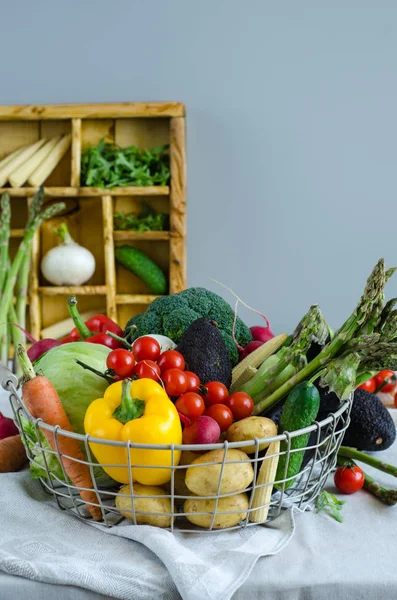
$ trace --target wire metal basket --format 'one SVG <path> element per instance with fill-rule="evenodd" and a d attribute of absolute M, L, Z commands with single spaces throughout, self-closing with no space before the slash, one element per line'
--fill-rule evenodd
<path fill-rule="evenodd" d="M 148 517 L 167 517 L 166 524 L 170 531 L 179 530 L 192 533 L 216 532 L 218 519 L 233 514 L 235 524 L 221 529 L 222 531 L 248 527 L 257 523 L 249 521 L 253 511 L 268 507 L 266 522 L 273 520 L 287 507 L 296 506 L 303 510 L 310 507 L 325 485 L 328 476 L 336 464 L 337 453 L 350 419 L 351 397 L 342 403 L 336 412 L 306 428 L 272 437 L 231 443 L 227 442 L 204 445 L 149 445 L 99 439 L 49 426 L 41 420 L 32 417 L 18 391 L 18 380 L 7 368 L 0 364 L 0 383 L 4 389 L 10 392 L 10 400 L 15 420 L 23 439 L 31 467 L 41 470 L 39 479 L 44 490 L 55 498 L 59 508 L 89 522 L 93 522 L 85 502 L 81 499 L 80 492 L 88 489 L 74 486 L 66 474 L 63 458 L 67 458 L 88 465 L 97 499 L 92 505 L 100 508 L 104 525 L 111 527 L 120 523 L 125 518 L 116 504 L 116 499 L 121 497 L 119 483 L 110 488 L 100 484 L 96 472 L 97 466 L 114 467 L 127 467 L 124 465 L 98 465 L 90 448 L 90 443 L 124 448 L 129 472 L 129 493 L 122 495 L 127 508 L 122 511 L 135 524 L 147 521 Z M 193 515 L 184 511 L 184 502 L 194 496 L 185 487 L 181 490 L 180 484 L 191 465 L 175 464 L 175 453 L 179 451 L 202 452 L 213 450 L 224 450 L 220 462 L 209 462 L 204 465 L 218 465 L 219 476 L 216 485 L 217 491 L 213 495 L 197 497 L 197 500 L 211 500 L 210 510 L 194 512 L 195 518 L 199 515 L 205 516 L 208 526 L 200 527 L 191 523 L 188 517 Z M 171 451 L 172 465 L 164 467 L 170 470 L 170 482 L 164 486 L 161 495 L 148 496 L 134 493 L 134 485 L 131 469 L 138 468 L 150 469 L 155 467 L 135 464 L 131 461 L 131 452 L 135 449 L 160 450 Z M 269 502 L 254 509 L 252 503 L 255 492 L 258 488 L 257 477 L 263 461 L 271 458 L 259 447 L 280 440 L 280 455 L 285 454 L 286 460 L 283 478 L 265 484 L 273 487 L 273 493 Z M 256 449 L 243 462 L 251 464 L 254 474 L 252 483 L 243 490 L 221 495 L 221 484 L 224 479 L 225 467 L 236 462 L 227 460 L 227 451 L 234 448 L 243 451 L 254 445 Z M 87 460 L 83 461 L 62 454 L 59 449 L 59 441 L 62 436 L 73 438 L 79 442 Z M 302 451 L 306 454 L 300 471 L 293 479 L 293 485 L 288 487 L 287 471 L 290 458 L 295 451 Z M 232 498 L 242 493 L 246 494 L 248 506 L 241 517 L 241 507 L 233 510 L 220 510 L 219 501 L 223 498 Z M 164 512 L 158 508 L 152 512 L 143 510 L 137 498 L 166 501 L 169 508 Z M 298 450 L 290 446 L 293 439 L 304 434 L 310 435 L 307 445 Z M 41 433 L 45 430 L 53 435 L 53 443 L 49 446 Z M 54 456 L 59 460 L 57 471 L 50 466 L 54 461 Z"/>

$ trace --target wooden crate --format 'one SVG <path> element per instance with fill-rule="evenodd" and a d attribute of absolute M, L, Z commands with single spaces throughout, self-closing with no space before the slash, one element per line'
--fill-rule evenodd
<path fill-rule="evenodd" d="M 81 312 L 103 310 L 123 327 L 130 317 L 144 310 L 155 297 L 143 282 L 114 261 L 114 244 L 130 243 L 144 251 L 162 267 L 169 279 L 169 293 L 177 293 L 186 287 L 186 193 L 185 118 L 184 106 L 179 103 L 123 103 L 117 104 L 23 106 L 0 107 L 0 159 L 27 143 L 33 143 L 41 138 L 67 133 L 73 134 L 71 148 L 44 184 L 47 202 L 60 198 L 68 205 L 65 214 L 46 222 L 36 234 L 33 244 L 29 299 L 29 325 L 32 335 L 38 338 L 46 328 L 68 317 L 66 298 L 72 294 L 77 294 Z M 170 145 L 170 162 L 171 178 L 169 186 L 115 188 L 107 190 L 80 186 L 81 153 L 87 146 L 97 144 L 102 137 L 123 147 L 134 144 L 141 148 L 149 148 L 167 143 Z M 86 285 L 75 287 L 57 287 L 49 284 L 42 278 L 40 267 L 42 256 L 60 241 L 54 233 L 55 224 L 66 220 L 74 240 L 93 251 L 97 264 L 95 274 Z M 137 209 L 144 198 L 155 209 L 170 213 L 170 231 L 140 233 L 114 230 L 113 222 L 114 211 Z M 12 211 L 11 252 L 15 251 L 23 232 L 29 200 L 38 189 L 30 187 L 0 189 L 0 194 L 7 189 L 11 197 Z"/>

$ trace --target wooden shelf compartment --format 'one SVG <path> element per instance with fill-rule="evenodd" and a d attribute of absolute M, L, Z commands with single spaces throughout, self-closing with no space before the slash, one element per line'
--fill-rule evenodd
<path fill-rule="evenodd" d="M 45 137 L 66 133 L 72 133 L 72 145 L 67 154 L 45 183 L 46 202 L 62 198 L 67 205 L 66 213 L 44 224 L 34 237 L 30 281 L 30 326 L 33 335 L 39 338 L 41 331 L 68 317 L 66 298 L 71 294 L 78 295 L 80 312 L 103 311 L 104 298 L 108 315 L 117 320 L 122 328 L 132 315 L 144 311 L 156 297 L 138 278 L 115 262 L 114 246 L 124 242 L 140 248 L 159 263 L 169 279 L 169 293 L 182 291 L 186 285 L 186 251 L 185 202 L 186 191 L 185 158 L 185 130 L 184 107 L 178 103 L 123 103 L 106 105 L 79 105 L 0 107 L 0 159 L 19 147 Z M 169 143 L 171 177 L 169 186 L 129 187 L 107 189 L 81 186 L 80 168 L 82 151 L 89 145 L 98 143 L 102 137 L 123 147 L 134 144 L 144 149 Z M 53 229 L 65 220 L 72 235 L 78 243 L 90 249 L 96 257 L 97 269 L 92 279 L 83 286 L 52 286 L 41 277 L 40 264 L 45 252 L 60 242 Z M 123 210 L 136 211 L 143 201 L 147 202 L 154 210 L 170 213 L 170 231 L 152 232 L 114 231 L 113 221 L 114 213 Z M 18 214 L 12 223 L 12 244 L 17 248 L 25 226 L 29 199 L 37 192 L 37 188 L 26 187 L 20 188 L 6 188 L 12 199 L 12 215 Z"/>

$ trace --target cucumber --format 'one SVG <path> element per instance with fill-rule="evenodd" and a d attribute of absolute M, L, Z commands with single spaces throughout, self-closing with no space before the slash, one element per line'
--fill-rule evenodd
<path fill-rule="evenodd" d="M 164 274 L 158 265 L 144 253 L 134 247 L 126 245 L 115 247 L 115 257 L 118 262 L 145 282 L 152 292 L 158 295 L 164 295 L 167 291 L 167 280 Z"/>
<path fill-rule="evenodd" d="M 319 410 L 320 402 L 320 396 L 318 390 L 314 385 L 308 382 L 303 382 L 295 387 L 289 394 L 285 403 L 281 417 L 279 430 L 280 432 L 287 431 L 291 433 L 296 430 L 310 426 L 316 418 Z M 285 471 L 287 456 L 286 454 L 280 454 L 276 477 L 276 481 L 292 478 L 285 483 L 285 490 L 293 485 L 295 476 L 300 472 L 304 455 L 304 451 L 298 450 L 306 447 L 311 433 L 309 433 L 291 438 L 290 453 L 286 476 Z M 288 447 L 287 442 L 282 440 L 280 447 L 280 452 L 286 452 Z M 282 482 L 275 485 L 278 489 L 282 488 Z"/>

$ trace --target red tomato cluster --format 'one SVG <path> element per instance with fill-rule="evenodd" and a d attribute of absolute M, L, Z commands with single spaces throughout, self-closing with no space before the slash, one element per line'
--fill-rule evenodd
<path fill-rule="evenodd" d="M 155 339 L 148 336 L 136 339 L 131 350 L 119 348 L 112 351 L 107 358 L 107 367 L 116 380 L 135 377 L 140 378 L 149 378 L 162 383 L 168 395 L 172 398 L 176 398 L 175 405 L 184 424 L 192 423 L 198 418 L 203 415 L 209 416 L 217 422 L 221 431 L 226 431 L 235 420 L 239 420 L 249 417 L 252 413 L 254 406 L 252 399 L 249 395 L 243 392 L 235 392 L 229 396 L 228 389 L 221 382 L 211 381 L 202 385 L 199 378 L 195 373 L 185 370 L 185 359 L 178 351 L 170 350 L 161 353 L 160 345 Z"/>
<path fill-rule="evenodd" d="M 358 387 L 372 393 L 393 393 L 396 407 L 397 407 L 397 378 L 395 372 L 391 370 L 383 370 L 376 375 Z"/>

